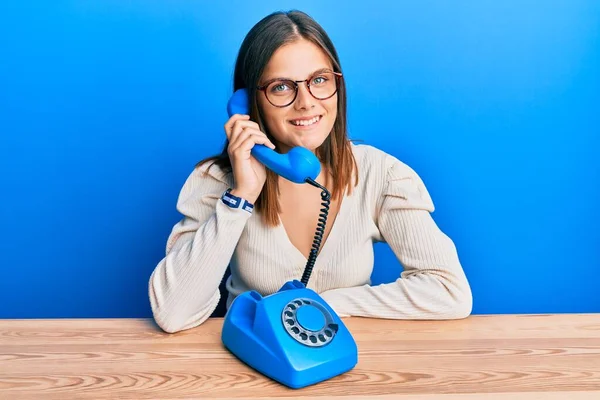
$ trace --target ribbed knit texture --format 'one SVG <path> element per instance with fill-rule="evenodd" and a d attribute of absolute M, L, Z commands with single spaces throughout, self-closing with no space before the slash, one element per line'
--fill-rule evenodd
<path fill-rule="evenodd" d="M 431 216 L 434 206 L 426 187 L 414 170 L 394 157 L 371 146 L 353 144 L 352 148 L 359 168 L 359 185 L 343 199 L 337 217 L 327 221 L 333 225 L 316 261 L 308 286 L 315 291 L 341 316 L 356 316 L 398 319 L 452 319 L 468 317 L 472 308 L 471 290 L 452 240 L 439 229 Z M 159 326 L 167 332 L 174 332 L 198 326 L 210 316 L 220 300 L 219 285 L 229 264 L 232 273 L 227 282 L 228 308 L 236 295 L 248 290 L 256 290 L 264 296 L 275 292 L 287 281 L 301 278 L 307 259 L 290 241 L 282 224 L 274 228 L 265 226 L 256 211 L 252 215 L 243 210 L 229 208 L 220 201 L 221 194 L 233 184 L 231 174 L 225 174 L 215 166 L 210 169 L 209 176 L 202 175 L 207 166 L 194 169 L 182 188 L 176 207 L 184 218 L 175 225 L 167 241 L 165 257 L 156 267 L 149 281 L 149 296 L 154 317 Z M 371 287 L 370 280 L 374 261 L 373 242 L 387 241 L 404 269 L 395 282 Z"/>

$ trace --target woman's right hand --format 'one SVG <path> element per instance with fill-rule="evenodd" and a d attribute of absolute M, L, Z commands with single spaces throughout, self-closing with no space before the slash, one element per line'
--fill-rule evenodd
<path fill-rule="evenodd" d="M 266 170 L 265 166 L 255 159 L 251 154 L 251 150 L 255 144 L 262 144 L 272 149 L 276 149 L 274 145 L 260 129 L 258 124 L 250 120 L 248 115 L 234 114 L 226 123 L 224 127 L 229 142 L 228 149 L 228 153 L 232 166 L 234 177 L 234 186 L 231 192 L 234 195 L 245 199 L 252 203 L 256 201 L 263 187 L 266 180 Z"/>

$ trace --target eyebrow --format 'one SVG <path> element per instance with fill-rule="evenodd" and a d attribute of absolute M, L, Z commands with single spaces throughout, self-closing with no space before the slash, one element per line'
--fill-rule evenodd
<path fill-rule="evenodd" d="M 282 80 L 286 80 L 295 81 L 294 79 L 287 77 L 278 77 L 270 79 L 264 81 L 264 83 L 260 86 L 264 86 L 275 81 Z M 327 68 L 320 68 L 309 74 L 307 79 L 315 75 L 316 74 L 326 72 L 332 72 L 334 71 L 330 68 L 326 67 Z"/>

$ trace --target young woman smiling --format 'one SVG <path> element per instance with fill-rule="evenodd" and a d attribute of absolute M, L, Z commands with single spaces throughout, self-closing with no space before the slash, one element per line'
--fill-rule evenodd
<path fill-rule="evenodd" d="M 149 284 L 149 293 L 154 319 L 164 331 L 175 332 L 197 326 L 209 318 L 220 300 L 219 285 L 229 265 L 231 273 L 226 283 L 228 293 L 227 308 L 242 291 L 255 290 L 264 295 L 276 292 L 286 282 L 301 277 L 310 252 L 321 207 L 320 190 L 310 185 L 293 183 L 269 171 L 250 154 L 253 146 L 261 143 L 283 154 L 296 145 L 314 151 L 321 163 L 321 172 L 316 181 L 331 192 L 331 203 L 322 245 L 308 287 L 317 292 L 339 315 L 399 319 L 451 319 L 468 317 L 472 308 L 471 290 L 452 240 L 440 230 L 430 215 L 434 207 L 426 187 L 415 171 L 392 155 L 368 145 L 355 145 L 348 139 L 346 127 L 346 89 L 340 61 L 333 44 L 321 26 L 304 12 L 275 12 L 256 24 L 247 35 L 239 51 L 234 74 L 234 89 L 248 89 L 251 108 L 250 115 L 233 115 L 224 125 L 226 143 L 222 153 L 199 163 L 183 186 L 176 207 L 184 216 L 173 228 L 166 245 L 166 254 L 152 273 Z M 395 282 L 371 287 L 370 279 L 374 263 L 373 242 L 387 241 L 404 269 Z M 232 198 L 246 207 L 231 207 L 227 200 Z"/>

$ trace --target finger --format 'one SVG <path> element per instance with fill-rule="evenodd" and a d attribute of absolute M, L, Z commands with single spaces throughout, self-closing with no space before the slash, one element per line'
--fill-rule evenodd
<path fill-rule="evenodd" d="M 241 143 L 246 136 L 250 135 L 254 137 L 256 141 L 256 143 L 263 144 L 272 149 L 275 149 L 275 145 L 271 141 L 266 135 L 266 134 L 261 131 L 257 129 L 251 128 L 245 128 L 240 135 L 241 137 L 235 142 Z"/>
<path fill-rule="evenodd" d="M 256 122 L 248 120 L 238 120 L 233 123 L 233 124 L 231 128 L 230 135 L 230 139 L 232 140 L 244 130 L 247 129 L 253 129 L 259 131 L 260 131 L 259 125 Z"/>
<path fill-rule="evenodd" d="M 236 151 L 246 143 L 250 141 L 255 144 L 262 144 L 272 149 L 275 149 L 275 147 L 265 134 L 261 132 L 256 130 L 246 129 L 231 142 L 229 148 L 229 152 L 232 154 L 236 154 Z"/>
<path fill-rule="evenodd" d="M 250 135 L 242 141 L 237 148 L 233 149 L 233 153 L 236 158 L 247 158 L 250 156 L 252 148 L 257 144 L 262 144 L 266 145 L 271 142 L 265 136 L 255 135 Z"/>
<path fill-rule="evenodd" d="M 229 140 L 232 129 L 232 128 L 236 121 L 249 120 L 250 116 L 249 115 L 235 114 L 233 114 L 224 125 L 224 129 L 226 134 Z"/>
<path fill-rule="evenodd" d="M 234 154 L 235 150 L 240 146 L 242 142 L 248 138 L 250 135 L 251 137 L 251 132 L 243 130 L 242 131 L 238 133 L 232 134 L 231 138 L 229 142 L 228 151 L 230 155 Z"/>
<path fill-rule="evenodd" d="M 232 139 L 231 138 L 232 129 L 236 122 L 244 120 L 249 120 L 249 116 L 245 115 L 237 114 L 235 114 L 225 123 L 224 128 L 228 140 Z"/>
<path fill-rule="evenodd" d="M 257 139 L 252 139 L 255 140 L 259 140 L 258 137 L 260 136 L 259 133 L 252 131 L 248 129 L 249 130 L 243 130 L 240 134 L 233 137 L 230 143 L 229 147 L 231 152 L 233 152 L 238 148 L 239 148 L 241 144 L 249 138 L 255 137 Z"/>

